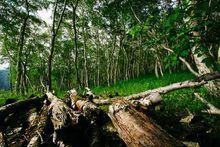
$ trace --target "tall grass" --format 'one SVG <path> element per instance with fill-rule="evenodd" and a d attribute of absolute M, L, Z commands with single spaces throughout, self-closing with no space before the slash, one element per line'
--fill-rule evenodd
<path fill-rule="evenodd" d="M 102 95 L 104 97 L 108 97 L 109 94 L 114 95 L 115 92 L 118 92 L 120 96 L 125 96 L 137 93 L 167 85 L 177 82 L 193 79 L 194 77 L 191 73 L 183 72 L 179 72 L 181 73 L 165 74 L 164 77 L 156 78 L 157 77 L 151 75 L 143 77 L 125 81 L 120 81 L 117 83 L 108 87 L 109 86 L 103 86 L 93 87 L 92 89 L 94 93 L 98 95 Z M 186 111 L 187 109 L 191 111 L 192 112 L 198 112 L 206 108 L 203 103 L 199 100 L 195 98 L 194 94 L 195 92 L 199 92 L 204 98 L 208 99 L 208 101 L 217 106 L 220 106 L 220 101 L 219 101 L 214 97 L 208 94 L 204 87 L 200 87 L 198 88 L 194 88 L 182 89 L 174 91 L 173 91 L 162 96 L 163 98 L 163 105 L 165 109 L 165 111 Z"/>
<path fill-rule="evenodd" d="M 131 94 L 138 93 L 144 91 L 162 86 L 165 86 L 173 83 L 176 82 L 192 79 L 193 77 L 193 75 L 189 73 L 187 73 L 183 72 L 185 73 L 181 73 L 165 74 L 163 77 L 157 78 L 155 76 L 151 75 L 139 78 L 129 80 L 125 81 L 120 81 L 115 84 L 108 87 L 109 86 L 104 86 L 94 87 L 91 89 L 95 92 L 93 93 L 105 95 L 113 94 L 116 92 L 117 92 L 121 95 L 119 96 L 126 96 Z"/>

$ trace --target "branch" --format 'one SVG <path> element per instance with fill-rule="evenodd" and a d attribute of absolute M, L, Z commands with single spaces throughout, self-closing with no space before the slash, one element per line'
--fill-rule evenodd
<path fill-rule="evenodd" d="M 198 93 L 194 93 L 195 97 L 202 101 L 202 103 L 204 103 L 209 109 L 206 111 L 201 111 L 204 112 L 208 112 L 210 114 L 215 114 L 220 115 L 220 109 L 217 108 L 213 105 L 200 96 Z"/>
<path fill-rule="evenodd" d="M 62 21 L 64 13 L 66 8 L 67 0 L 65 0 L 64 3 L 63 9 L 59 19 L 58 25 L 56 29 L 55 34 L 57 34 Z"/>
<path fill-rule="evenodd" d="M 132 7 L 130 3 L 129 3 L 131 10 L 133 14 L 139 23 L 142 23 L 138 17 L 137 17 L 136 13 L 135 13 L 133 8 Z"/>
<path fill-rule="evenodd" d="M 185 59 L 186 58 L 180 57 L 179 58 L 187 67 L 191 72 L 192 73 L 196 76 L 198 77 L 199 75 L 199 73 L 197 73 Z M 162 44 L 161 46 L 166 50 L 172 53 L 173 53 L 175 52 L 171 49 Z"/>
<path fill-rule="evenodd" d="M 220 78 L 220 73 L 216 72 L 214 73 L 210 73 L 202 76 L 198 78 L 198 82 L 197 80 L 190 80 L 182 82 L 175 83 L 170 85 L 158 88 L 151 90 L 150 90 L 136 94 L 135 94 L 125 97 L 125 99 L 132 100 L 130 99 L 144 98 L 148 96 L 152 93 L 156 93 L 163 94 L 167 93 L 171 91 L 179 89 L 186 88 L 198 87 L 203 85 L 207 83 L 208 81 Z"/>

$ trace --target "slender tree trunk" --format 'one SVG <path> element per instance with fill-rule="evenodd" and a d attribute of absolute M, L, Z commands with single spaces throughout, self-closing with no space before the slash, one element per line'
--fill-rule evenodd
<path fill-rule="evenodd" d="M 219 65 L 220 63 L 220 45 L 218 48 L 218 52 L 217 61 Z"/>
<path fill-rule="evenodd" d="M 25 33 L 27 25 L 27 23 L 29 16 L 29 5 L 28 0 L 25 0 L 25 6 L 27 13 L 23 21 L 21 28 L 20 34 L 19 45 L 17 59 L 17 68 L 16 83 L 16 91 L 17 93 L 20 92 L 23 87 L 22 86 L 22 80 L 21 82 L 22 76 L 22 54 L 24 45 Z"/>
<path fill-rule="evenodd" d="M 113 40 L 113 49 L 111 53 L 109 58 L 111 59 L 110 68 L 110 81 L 113 82 L 114 81 L 113 78 L 114 75 L 112 74 L 114 74 L 113 69 L 114 71 L 115 57 L 114 56 L 116 48 L 116 44 L 117 38 L 115 33 Z"/>
<path fill-rule="evenodd" d="M 159 78 L 158 69 L 157 59 L 156 58 L 155 65 L 155 74 L 157 78 Z"/>
<path fill-rule="evenodd" d="M 48 70 L 47 79 L 47 83 L 49 90 L 52 90 L 52 82 L 51 77 L 52 69 L 52 65 L 54 50 L 55 44 L 55 40 L 61 24 L 63 17 L 66 7 L 67 0 L 64 1 L 64 4 L 63 9 L 60 16 L 56 30 L 55 28 L 55 16 L 57 12 L 57 5 L 58 1 L 56 0 L 54 8 L 53 17 L 52 27 L 51 34 L 52 32 L 51 42 L 50 51 L 48 59 Z"/>
<path fill-rule="evenodd" d="M 83 34 L 83 41 L 84 41 L 83 45 L 83 49 L 84 63 L 84 84 L 87 88 L 88 86 L 88 77 L 87 62 L 87 54 L 86 47 L 87 49 L 86 40 L 87 40 L 85 32 L 85 27 L 86 23 L 84 19 L 83 20 L 83 30 L 82 28 Z"/>
<path fill-rule="evenodd" d="M 96 58 L 96 62 L 97 76 L 96 81 L 97 79 L 97 86 L 101 85 L 100 84 L 100 61 L 99 57 L 100 59 L 99 54 L 99 44 L 100 46 L 99 33 L 97 29 L 97 38 L 98 42 L 97 47 Z"/>
<path fill-rule="evenodd" d="M 109 87 L 110 85 L 110 60 L 109 55 L 108 55 L 107 60 L 107 66 L 106 70 L 107 78 L 107 83 Z M 110 53 L 110 51 L 108 51 L 108 54 L 111 54 Z"/>
<path fill-rule="evenodd" d="M 79 78 L 78 63 L 78 48 L 77 39 L 78 41 L 76 26 L 76 11 L 78 4 L 79 0 L 77 0 L 75 4 L 75 6 L 73 2 L 72 3 L 72 20 L 74 35 L 74 40 L 75 56 L 75 62 L 76 78 L 77 84 L 80 88 L 81 84 L 80 77 Z"/>

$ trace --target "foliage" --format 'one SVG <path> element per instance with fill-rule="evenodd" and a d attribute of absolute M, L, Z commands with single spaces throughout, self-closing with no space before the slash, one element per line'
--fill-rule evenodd
<path fill-rule="evenodd" d="M 14 90 L 19 81 L 18 75 L 22 73 L 24 93 L 35 91 L 41 92 L 45 91 L 48 84 L 49 74 L 49 61 L 51 56 L 52 70 L 51 76 L 52 80 L 52 89 L 56 91 L 62 92 L 74 87 L 81 89 L 87 86 L 111 85 L 124 80 L 128 80 L 142 77 L 155 75 L 163 80 L 163 73 L 174 73 L 188 70 L 180 58 L 182 58 L 198 73 L 202 73 L 195 61 L 195 54 L 202 58 L 206 66 L 211 70 L 218 70 L 219 64 L 219 24 L 218 11 L 219 5 L 219 1 L 191 1 L 187 0 L 179 1 L 167 1 L 163 0 L 155 1 L 135 0 L 137 1 L 127 0 L 95 1 L 88 0 L 80 1 L 68 1 L 63 16 L 61 13 L 65 2 L 60 0 L 52 1 L 44 1 L 40 0 L 32 1 L 2 1 L 0 4 L 0 48 L 2 48 L 1 54 L 10 59 L 11 75 L 12 86 Z M 45 22 L 39 15 L 40 10 L 48 12 L 51 16 L 51 23 L 54 17 L 54 24 Z M 62 20 L 58 31 L 54 40 L 52 30 L 57 27 L 59 20 Z M 27 23 L 24 28 L 24 22 L 27 17 Z M 51 54 L 52 43 L 54 45 L 54 49 Z M 131 90 L 130 94 L 139 90 Z M 52 14 L 56 8 L 56 12 L 53 17 Z M 28 2 L 28 8 L 25 2 Z M 196 47 L 195 51 L 191 50 Z M 18 68 L 20 64 L 22 67 Z"/>

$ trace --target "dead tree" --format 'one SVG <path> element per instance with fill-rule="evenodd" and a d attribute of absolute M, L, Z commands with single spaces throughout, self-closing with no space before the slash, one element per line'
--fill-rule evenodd
<path fill-rule="evenodd" d="M 115 103 L 109 107 L 109 115 L 121 138 L 124 140 L 128 147 L 141 147 L 148 146 L 161 147 L 180 146 L 184 146 L 184 145 L 165 132 L 161 127 L 156 124 L 149 118 L 145 115 L 143 113 L 139 112 L 132 107 L 131 104 L 126 101 L 122 100 Z"/>

